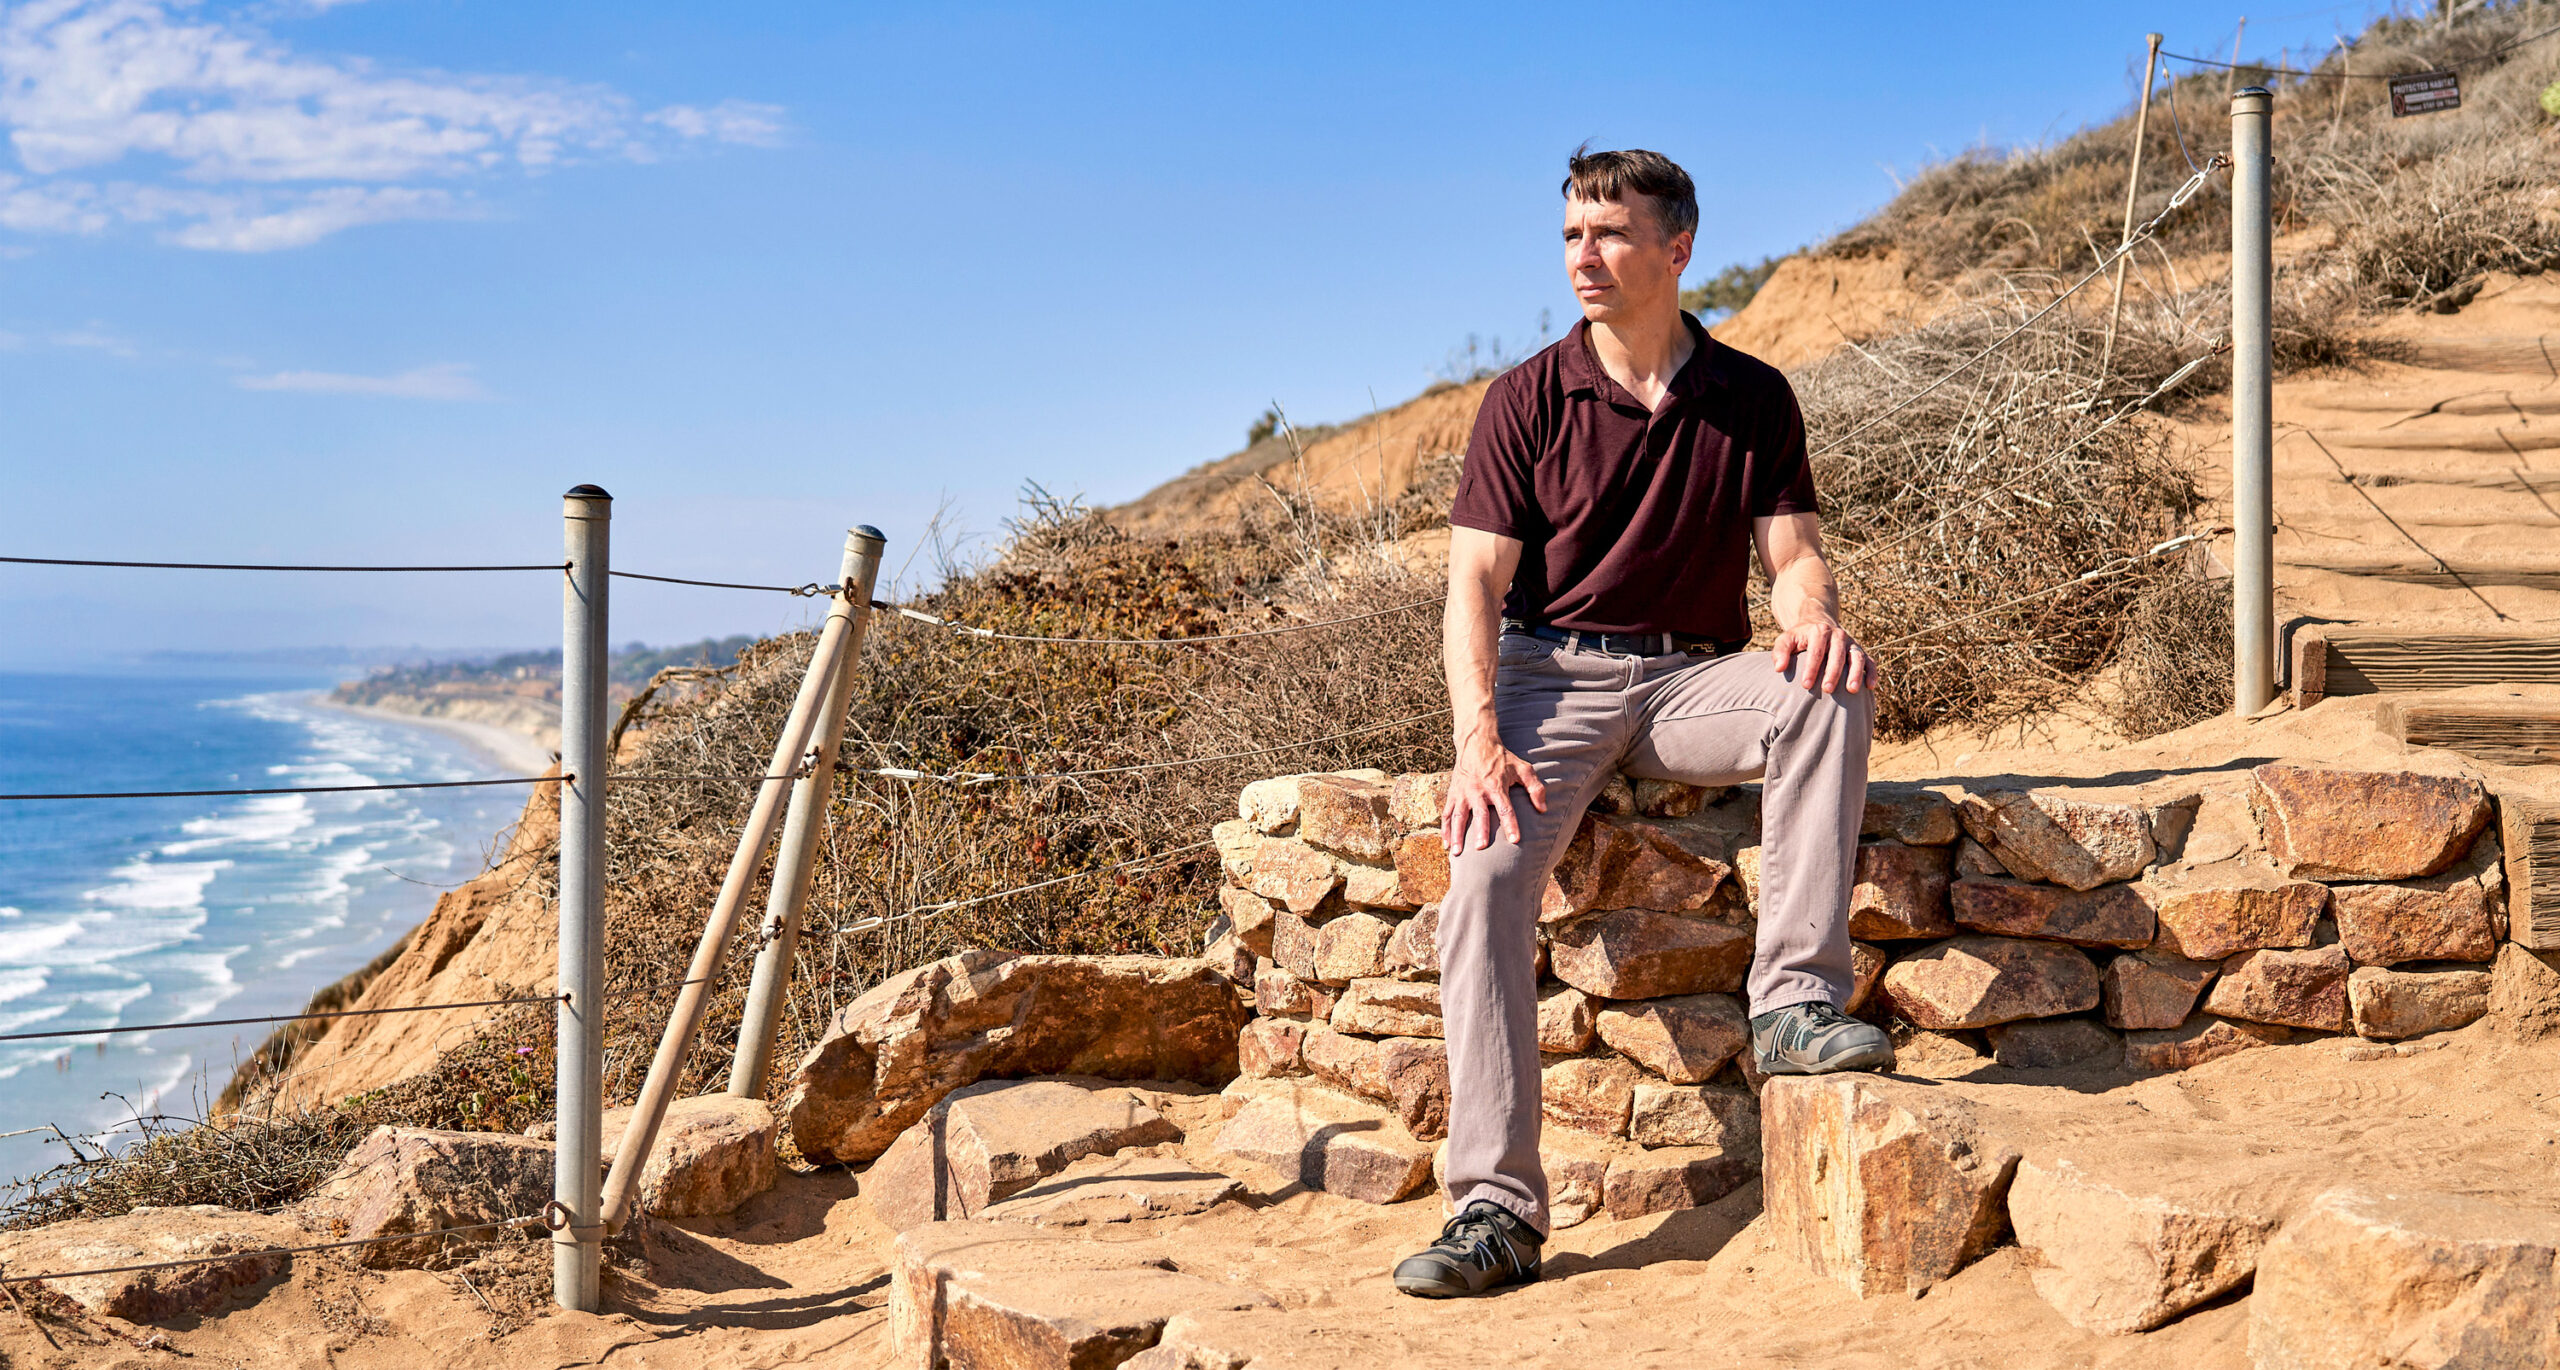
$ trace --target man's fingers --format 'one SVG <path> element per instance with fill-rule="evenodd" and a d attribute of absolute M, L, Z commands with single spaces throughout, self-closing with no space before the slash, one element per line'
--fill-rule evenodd
<path fill-rule="evenodd" d="M 1783 674 L 1787 671 L 1795 652 L 1794 632 L 1788 631 L 1778 635 L 1772 645 L 1773 666 L 1777 673 Z"/>
<path fill-rule="evenodd" d="M 1833 640 L 1829 643 L 1828 662 L 1823 682 L 1824 692 L 1834 692 L 1839 689 L 1845 677 L 1854 684 L 1855 676 L 1851 672 L 1853 657 L 1856 650 L 1852 641 L 1844 634 L 1828 634 Z"/>
<path fill-rule="evenodd" d="M 1502 837 L 1516 846 L 1520 840 L 1520 831 L 1514 810 L 1506 790 L 1496 794 L 1493 803 L 1495 811 L 1500 814 Z M 1484 845 L 1490 845 L 1489 836 Z"/>
<path fill-rule="evenodd" d="M 1872 665 L 1862 650 L 1852 641 L 1847 650 L 1846 690 L 1856 693 L 1867 687 L 1870 681 Z"/>
<path fill-rule="evenodd" d="M 1521 773 L 1519 782 L 1533 805 L 1540 814 L 1546 812 L 1545 786 L 1533 771 L 1523 764 L 1520 769 Z"/>
<path fill-rule="evenodd" d="M 1831 646 L 1828 635 L 1819 631 L 1811 633 L 1812 641 L 1807 644 L 1800 680 L 1804 688 L 1811 692 L 1823 688 L 1821 677 L 1826 668 Z"/>

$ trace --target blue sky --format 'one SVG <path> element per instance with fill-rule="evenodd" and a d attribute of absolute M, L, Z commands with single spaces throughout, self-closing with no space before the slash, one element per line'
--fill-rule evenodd
<path fill-rule="evenodd" d="M 1562 156 L 1581 140 L 1669 152 L 1702 186 L 1699 272 L 1800 246 L 1850 223 L 1891 194 L 1891 175 L 1971 145 L 2047 141 L 2126 106 L 2147 28 L 2180 50 L 2227 54 L 2238 10 L 2204 3 L 1757 6 L 665 4 L 649 0 L 0 0 L 0 554 L 185 560 L 542 561 L 558 551 L 558 493 L 591 480 L 617 495 L 616 564 L 668 574 L 795 583 L 829 576 L 846 524 L 878 523 L 903 565 L 937 512 L 966 533 L 996 529 L 1023 481 L 1114 502 L 1227 450 L 1272 399 L 1304 421 L 1342 419 L 1419 390 L 1468 334 L 1531 339 L 1542 311 L 1572 317 L 1554 239 Z M 532 646 L 557 639 L 557 591 L 540 577 L 268 577 L 0 569 L 0 661 L 23 666 L 148 650 L 337 645 Z M 613 636 L 663 642 L 798 622 L 792 601 L 623 583 Z M 2250 19 L 2249 51 L 2323 44 L 2376 9 L 2363 2 Z"/>

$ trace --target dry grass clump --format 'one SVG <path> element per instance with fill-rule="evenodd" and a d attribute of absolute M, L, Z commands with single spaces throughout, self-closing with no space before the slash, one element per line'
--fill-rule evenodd
<path fill-rule="evenodd" d="M 2230 582 L 2189 575 L 2160 577 L 2131 605 L 2115 658 L 2115 690 L 2105 710 L 2108 720 L 2126 736 L 2139 737 L 2170 731 L 2230 712 L 2233 701 L 2233 620 Z"/>

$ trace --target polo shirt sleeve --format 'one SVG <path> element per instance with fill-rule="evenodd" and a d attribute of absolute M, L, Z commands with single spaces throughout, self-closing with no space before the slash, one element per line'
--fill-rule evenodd
<path fill-rule="evenodd" d="M 1521 385 L 1509 383 L 1526 369 L 1516 368 L 1489 387 L 1473 424 L 1449 518 L 1450 524 L 1528 541 L 1543 528 L 1537 505 L 1534 480 L 1536 450 L 1532 417 Z"/>
<path fill-rule="evenodd" d="M 1779 377 L 1767 443 L 1753 455 L 1754 480 L 1751 495 L 1751 518 L 1821 513 L 1812 477 L 1805 430 L 1800 408 L 1791 386 Z"/>

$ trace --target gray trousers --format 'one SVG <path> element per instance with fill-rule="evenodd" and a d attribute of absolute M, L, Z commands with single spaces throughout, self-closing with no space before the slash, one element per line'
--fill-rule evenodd
<path fill-rule="evenodd" d="M 1589 805 L 1612 774 L 1708 786 L 1763 779 L 1761 885 L 1754 960 L 1746 989 L 1753 1015 L 1812 1000 L 1844 1004 L 1852 981 L 1848 913 L 1871 741 L 1873 695 L 1808 691 L 1800 682 L 1801 662 L 1781 676 L 1766 652 L 1721 657 L 1609 655 L 1509 633 L 1501 639 L 1494 703 L 1503 745 L 1532 766 L 1546 788 L 1545 814 L 1511 791 L 1523 839 L 1455 853 L 1437 932 L 1451 1093 L 1445 1176 L 1452 1208 L 1487 1199 L 1546 1231 L 1549 1190 L 1540 1159 L 1541 1064 L 1537 1041 L 1536 928 L 1542 887 Z"/>

